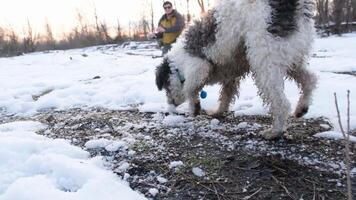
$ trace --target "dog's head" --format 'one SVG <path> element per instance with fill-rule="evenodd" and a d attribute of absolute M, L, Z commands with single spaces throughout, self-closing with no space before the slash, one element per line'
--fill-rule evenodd
<path fill-rule="evenodd" d="M 174 106 L 178 106 L 184 102 L 185 100 L 185 96 L 183 90 L 184 79 L 177 69 L 174 69 L 168 58 L 164 58 L 163 62 L 156 68 L 156 82 L 157 88 L 161 91 L 163 88 L 166 92 L 166 95 L 168 99 L 168 103 L 174 105 Z"/>

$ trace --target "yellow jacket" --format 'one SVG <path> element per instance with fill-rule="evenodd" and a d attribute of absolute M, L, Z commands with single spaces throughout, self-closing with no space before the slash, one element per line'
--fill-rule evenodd
<path fill-rule="evenodd" d="M 163 32 L 162 39 L 161 41 L 163 45 L 169 45 L 175 42 L 177 37 L 180 35 L 184 27 L 184 20 L 182 16 L 175 10 L 173 10 L 173 15 L 169 20 L 166 15 L 166 14 L 163 15 L 160 20 L 158 26 L 160 26 L 164 28 L 165 30 L 165 32 Z"/>

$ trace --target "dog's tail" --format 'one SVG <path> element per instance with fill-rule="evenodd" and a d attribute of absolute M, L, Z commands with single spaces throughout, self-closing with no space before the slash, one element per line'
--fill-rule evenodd
<path fill-rule="evenodd" d="M 169 76 L 171 72 L 169 65 L 169 61 L 168 58 L 164 58 L 162 63 L 158 66 L 157 65 L 156 72 L 156 83 L 158 90 L 160 90 L 161 91 L 168 83 Z"/>

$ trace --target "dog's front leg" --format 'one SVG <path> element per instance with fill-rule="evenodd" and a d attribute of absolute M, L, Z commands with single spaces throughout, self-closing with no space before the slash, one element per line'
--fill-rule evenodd
<path fill-rule="evenodd" d="M 168 103 L 167 112 L 172 113 L 178 113 L 175 105 L 171 104 Z"/>
<path fill-rule="evenodd" d="M 198 90 L 196 91 L 195 91 L 188 97 L 189 103 L 190 114 L 194 116 L 195 116 L 199 115 L 201 110 L 201 106 L 199 96 L 198 97 L 199 92 L 197 92 L 200 90 Z"/>
<path fill-rule="evenodd" d="M 214 117 L 219 117 L 223 115 L 224 112 L 227 112 L 231 103 L 234 102 L 236 96 L 237 98 L 239 94 L 239 86 L 240 80 L 241 79 L 237 78 L 233 80 L 228 80 L 223 82 L 222 85 L 222 87 L 220 93 L 219 102 L 219 106 L 216 111 L 209 112 L 209 115 L 216 116 Z"/>
<path fill-rule="evenodd" d="M 189 103 L 190 114 L 191 114 L 195 116 L 199 114 L 200 114 L 201 108 L 199 96 L 199 92 L 207 82 L 209 75 L 209 73 L 211 66 L 209 62 L 200 58 L 193 57 L 191 61 L 191 63 L 195 64 L 190 66 L 189 67 L 185 74 L 184 91 L 185 96 Z"/>

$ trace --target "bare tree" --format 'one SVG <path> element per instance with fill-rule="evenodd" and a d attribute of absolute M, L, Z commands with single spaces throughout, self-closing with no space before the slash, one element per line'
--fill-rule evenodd
<path fill-rule="evenodd" d="M 132 30 L 133 26 L 131 25 L 133 25 L 130 19 L 128 26 L 128 37 L 131 38 L 132 38 Z"/>
<path fill-rule="evenodd" d="M 149 31 L 149 23 L 145 16 L 142 16 L 141 21 L 140 19 L 138 30 L 139 28 L 138 33 L 138 34 L 141 38 L 142 35 L 144 38 L 147 38 L 147 35 Z"/>
<path fill-rule="evenodd" d="M 93 12 L 95 20 L 95 26 L 97 38 L 99 40 L 103 39 L 102 38 L 101 28 L 99 22 L 99 18 L 97 13 L 95 4 L 93 4 L 94 11 Z"/>
<path fill-rule="evenodd" d="M 104 21 L 100 23 L 100 33 L 101 33 L 100 37 L 101 41 L 103 41 L 104 44 L 107 44 L 111 42 L 112 40 L 109 34 L 108 25 L 107 27 L 106 21 L 105 23 Z"/>
<path fill-rule="evenodd" d="M 352 6 L 351 8 L 352 4 L 351 0 L 346 0 L 345 4 L 346 10 L 346 17 L 345 15 L 346 21 L 346 27 L 347 31 L 351 31 L 351 28 L 349 23 L 351 23 L 349 22 L 353 20 L 351 18 Z"/>
<path fill-rule="evenodd" d="M 342 27 L 341 25 L 344 19 L 343 9 L 344 11 L 346 3 L 346 0 L 335 0 L 334 2 L 333 0 L 334 10 L 333 15 L 335 24 L 333 32 L 341 36 L 342 31 Z"/>
<path fill-rule="evenodd" d="M 330 34 L 329 25 L 330 20 L 329 13 L 329 0 L 317 0 L 316 3 L 316 11 L 317 11 L 315 19 L 316 19 L 316 23 L 317 27 L 318 27 L 324 30 L 327 34 L 328 35 Z"/>
<path fill-rule="evenodd" d="M 56 48 L 55 46 L 56 42 L 53 35 L 52 28 L 49 22 L 48 23 L 48 19 L 46 19 L 45 24 L 45 39 L 46 47 L 44 47 L 48 50 L 52 50 Z"/>
<path fill-rule="evenodd" d="M 6 32 L 1 26 L 0 28 L 0 56 L 3 56 L 6 44 Z"/>
<path fill-rule="evenodd" d="M 5 31 L 1 26 L 0 29 L 0 47 L 1 49 L 5 41 Z"/>
<path fill-rule="evenodd" d="M 155 29 L 154 22 L 154 13 L 153 4 L 153 0 L 151 0 L 150 14 L 151 20 L 151 31 L 152 33 Z"/>
<path fill-rule="evenodd" d="M 6 44 L 4 51 L 5 56 L 18 55 L 22 54 L 21 53 L 19 46 L 19 39 L 16 33 L 12 27 L 11 26 L 8 35 L 9 40 L 8 41 Z"/>
<path fill-rule="evenodd" d="M 34 52 L 35 50 L 35 39 L 33 33 L 32 27 L 29 20 L 27 20 L 27 33 L 25 33 L 25 35 L 23 39 L 23 52 L 25 53 Z"/>
<path fill-rule="evenodd" d="M 186 21 L 187 19 L 187 23 L 188 25 L 191 20 L 190 8 L 189 4 L 189 0 L 185 0 L 187 1 L 187 17 Z"/>
<path fill-rule="evenodd" d="M 328 23 L 329 19 L 328 20 L 329 10 L 329 1 L 327 0 L 317 0 L 316 3 L 316 9 L 317 13 L 316 18 L 316 23 L 320 25 L 324 25 L 324 24 Z"/>
<path fill-rule="evenodd" d="M 356 20 L 356 0 L 351 0 L 352 13 L 351 16 L 353 22 L 355 22 Z"/>
<path fill-rule="evenodd" d="M 205 5 L 204 0 L 197 0 L 201 10 L 201 14 L 204 14 L 206 12 L 205 9 Z"/>
<path fill-rule="evenodd" d="M 82 14 L 78 9 L 77 11 L 77 17 L 78 25 L 80 29 L 79 31 L 81 34 L 88 35 L 89 31 L 88 23 L 87 22 Z"/>
<path fill-rule="evenodd" d="M 116 43 L 124 41 L 123 40 L 123 33 L 122 28 L 120 24 L 120 22 L 121 21 L 117 20 L 116 31 L 116 37 L 115 35 L 114 40 Z"/>

